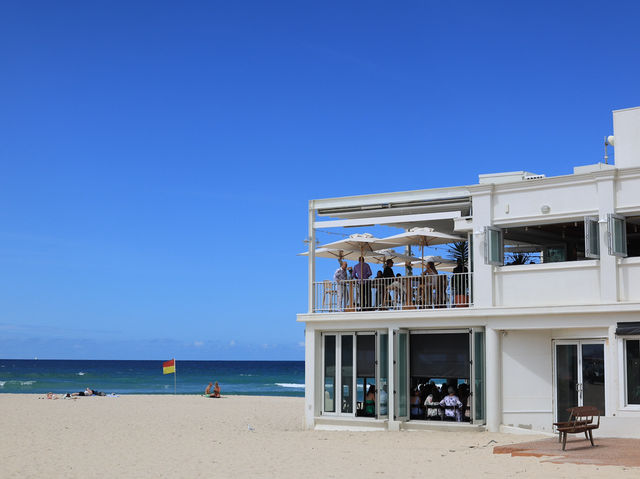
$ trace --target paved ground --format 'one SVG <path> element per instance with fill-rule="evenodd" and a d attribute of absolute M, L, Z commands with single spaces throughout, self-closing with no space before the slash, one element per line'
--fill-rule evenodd
<path fill-rule="evenodd" d="M 640 439 L 599 438 L 594 433 L 594 448 L 583 435 L 570 435 L 567 440 L 566 450 L 562 452 L 562 447 L 557 438 L 553 438 L 504 446 L 497 446 L 493 449 L 494 454 L 510 454 L 514 456 L 548 457 L 541 462 L 582 464 L 601 465 L 611 465 L 631 467 L 640 467 Z"/>

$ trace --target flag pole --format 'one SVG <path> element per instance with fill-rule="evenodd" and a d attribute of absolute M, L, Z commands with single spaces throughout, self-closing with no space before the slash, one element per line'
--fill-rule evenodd
<path fill-rule="evenodd" d="M 176 366 L 175 357 L 174 359 L 174 396 L 177 395 L 177 370 Z"/>

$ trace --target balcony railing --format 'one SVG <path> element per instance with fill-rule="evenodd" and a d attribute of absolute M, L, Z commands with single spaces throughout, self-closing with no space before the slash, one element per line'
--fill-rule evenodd
<path fill-rule="evenodd" d="M 314 283 L 315 300 L 314 313 L 331 312 L 343 312 L 412 309 L 423 309 L 468 307 L 472 305 L 472 273 L 447 273 L 445 274 L 387 278 L 379 278 L 364 280 L 351 279 L 337 282 L 329 280 Z"/>

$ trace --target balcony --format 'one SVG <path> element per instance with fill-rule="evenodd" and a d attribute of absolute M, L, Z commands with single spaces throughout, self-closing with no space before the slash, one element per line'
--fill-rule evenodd
<path fill-rule="evenodd" d="M 418 310 L 466 307 L 472 306 L 472 273 L 448 273 L 444 274 L 387 278 L 378 278 L 365 280 L 351 279 L 336 282 L 329 280 L 314 283 L 314 313 L 352 312 L 367 311 Z"/>

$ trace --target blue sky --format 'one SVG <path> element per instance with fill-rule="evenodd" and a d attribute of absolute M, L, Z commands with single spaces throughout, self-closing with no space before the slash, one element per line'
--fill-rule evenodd
<path fill-rule="evenodd" d="M 295 313 L 306 311 L 306 261 L 294 255 L 305 249 L 308 199 L 476 183 L 478 173 L 524 170 L 551 175 L 570 174 L 573 166 L 601 161 L 603 136 L 612 133 L 611 110 L 640 105 L 639 2 L 448 2 L 423 0 L 403 2 L 3 2 L 0 9 L 0 358 L 154 359 L 303 359 L 303 325 L 295 323 Z M 322 243 L 338 239 L 319 236 Z"/>

